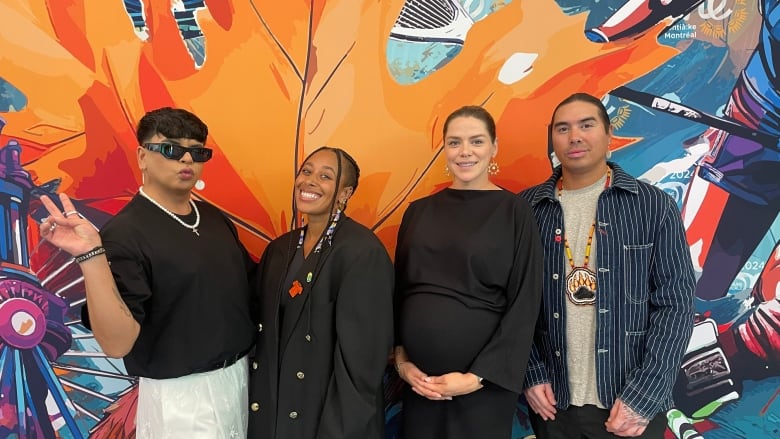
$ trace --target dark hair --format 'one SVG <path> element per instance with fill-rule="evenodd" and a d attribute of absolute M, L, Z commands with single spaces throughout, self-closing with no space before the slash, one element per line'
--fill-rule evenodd
<path fill-rule="evenodd" d="M 340 190 L 346 187 L 352 187 L 352 193 L 354 194 L 358 186 L 360 173 L 359 167 L 353 157 L 341 148 L 322 146 L 311 153 L 306 157 L 298 171 L 299 174 L 303 166 L 312 156 L 322 151 L 331 151 L 336 155 L 337 161 L 337 173 L 336 178 L 337 184 L 332 202 L 331 211 L 335 205 L 337 196 Z M 346 203 L 343 209 L 346 210 Z"/>
<path fill-rule="evenodd" d="M 206 124 L 194 114 L 186 110 L 168 107 L 164 107 L 148 112 L 142 117 L 137 126 L 136 135 L 139 144 L 143 144 L 157 134 L 164 136 L 170 139 L 192 139 L 204 144 L 208 135 L 208 128 Z"/>
<path fill-rule="evenodd" d="M 443 128 L 443 137 L 446 137 L 447 130 L 451 121 L 459 117 L 471 117 L 482 121 L 485 125 L 492 142 L 495 142 L 496 138 L 496 125 L 494 120 L 490 113 L 487 110 L 480 106 L 470 105 L 472 106 L 464 106 L 456 110 L 449 115 L 445 121 Z"/>
<path fill-rule="evenodd" d="M 555 108 L 552 114 L 549 126 L 549 130 L 552 130 L 555 115 L 560 108 L 565 105 L 574 102 L 583 102 L 593 104 L 597 109 L 599 118 L 604 125 L 604 129 L 608 134 L 611 123 L 606 109 L 601 100 L 587 93 L 576 93 L 571 95 L 559 103 Z"/>

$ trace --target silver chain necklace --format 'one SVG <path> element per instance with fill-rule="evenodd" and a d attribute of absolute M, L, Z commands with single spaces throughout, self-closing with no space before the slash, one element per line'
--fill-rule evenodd
<path fill-rule="evenodd" d="M 198 209 L 194 201 L 190 199 L 189 201 L 196 215 L 196 219 L 194 224 L 190 225 L 186 223 L 180 218 L 175 214 L 164 207 L 159 203 L 143 191 L 143 185 L 138 190 L 139 194 L 140 194 L 148 200 L 183 226 L 193 231 L 193 233 L 199 236 L 198 228 L 200 221 L 200 214 Z"/>

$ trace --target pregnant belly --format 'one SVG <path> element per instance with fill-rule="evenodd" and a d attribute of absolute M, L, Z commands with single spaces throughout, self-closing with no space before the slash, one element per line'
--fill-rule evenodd
<path fill-rule="evenodd" d="M 500 321 L 500 314 L 487 310 L 470 308 L 454 298 L 445 295 L 419 293 L 409 297 L 404 301 L 401 318 L 401 332 L 402 342 L 411 361 L 426 374 L 435 375 L 458 371 L 466 373 L 475 358 L 492 337 Z"/>

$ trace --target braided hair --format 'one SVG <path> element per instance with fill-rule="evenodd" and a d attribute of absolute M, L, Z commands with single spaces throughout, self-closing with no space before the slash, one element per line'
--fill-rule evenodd
<path fill-rule="evenodd" d="M 313 155 L 325 150 L 331 151 L 336 155 L 337 161 L 336 185 L 330 208 L 331 215 L 333 215 L 334 210 L 339 193 L 344 187 L 352 187 L 352 194 L 356 189 L 358 185 L 360 171 L 355 159 L 345 151 L 339 148 L 323 146 L 318 148 L 308 155 L 304 160 L 296 175 L 301 173 L 305 164 Z M 314 274 L 315 283 L 325 258 L 321 256 L 326 252 L 314 252 L 314 268 L 308 275 Z M 305 301 L 307 334 L 311 333 L 311 328 L 312 300 Z M 288 261 L 288 268 L 293 255 L 295 252 L 295 240 L 291 238 L 288 244 L 286 260 Z M 279 291 L 282 291 L 284 281 L 286 277 L 286 271 L 281 271 L 279 275 Z M 329 227 L 325 227 L 317 239 L 318 242 L 323 239 Z M 295 221 L 298 214 L 294 213 L 291 220 L 291 230 L 295 229 Z M 298 212 L 295 203 L 295 196 L 293 196 L 293 204 L 294 212 Z M 346 209 L 346 201 L 340 208 L 342 211 Z"/>
<path fill-rule="evenodd" d="M 360 174 L 360 169 L 354 158 L 344 150 L 336 147 L 322 146 L 310 153 L 303 161 L 296 175 L 302 171 L 303 165 L 314 155 L 322 151 L 331 151 L 336 155 L 337 161 L 336 186 L 330 208 L 330 212 L 333 212 L 336 206 L 339 192 L 346 187 L 352 187 L 352 193 L 353 195 L 358 186 Z M 343 205 L 338 207 L 343 211 L 346 211 L 347 201 Z M 295 214 L 291 220 L 295 222 Z M 294 228 L 294 223 L 291 228 Z"/>

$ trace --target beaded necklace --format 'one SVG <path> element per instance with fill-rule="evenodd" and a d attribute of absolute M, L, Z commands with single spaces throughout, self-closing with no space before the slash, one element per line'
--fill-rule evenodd
<path fill-rule="evenodd" d="M 320 252 L 323 244 L 323 242 L 327 240 L 329 246 L 332 244 L 332 236 L 338 221 L 339 221 L 341 214 L 341 210 L 337 209 L 335 214 L 333 215 L 333 219 L 325 233 L 325 234 L 317 243 L 313 251 L 315 254 Z M 305 236 L 305 228 L 301 228 L 297 248 L 301 248 L 303 244 Z"/>
<path fill-rule="evenodd" d="M 563 239 L 566 256 L 572 271 L 566 276 L 566 290 L 570 300 L 576 304 L 587 304 L 592 303 L 595 297 L 597 282 L 596 273 L 589 268 L 589 259 L 594 235 L 596 227 L 596 219 L 594 219 L 589 232 L 582 266 L 576 266 L 573 257 L 572 252 L 565 234 Z M 558 184 L 558 198 L 562 200 L 563 186 L 563 178 L 561 177 Z M 611 169 L 608 169 L 604 189 L 610 187 L 611 177 Z"/>
<path fill-rule="evenodd" d="M 159 203 L 144 192 L 142 185 L 138 190 L 139 194 L 140 194 L 164 212 L 183 226 L 187 228 L 192 230 L 195 235 L 199 236 L 198 228 L 200 221 L 200 214 L 198 209 L 194 201 L 190 199 L 189 202 L 196 215 L 196 219 L 194 224 L 190 225 L 186 223 L 180 218 L 175 214 L 164 207 Z"/>
<path fill-rule="evenodd" d="M 317 255 L 321 250 L 323 242 L 327 240 L 329 246 L 332 245 L 332 236 L 338 221 L 339 221 L 341 214 L 341 210 L 337 209 L 329 226 L 325 232 L 325 235 L 320 238 L 312 253 Z M 288 292 L 293 299 L 304 292 L 304 288 L 298 280 L 294 280 L 292 285 Z M 305 237 L 305 228 L 301 228 L 298 243 L 296 249 L 300 249 L 303 245 Z M 306 284 L 311 283 L 313 279 L 313 275 L 316 270 L 316 265 L 318 264 L 319 260 L 315 264 L 315 270 L 308 272 L 306 276 Z"/>

